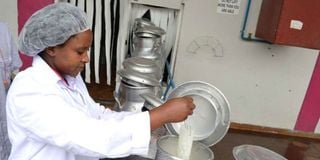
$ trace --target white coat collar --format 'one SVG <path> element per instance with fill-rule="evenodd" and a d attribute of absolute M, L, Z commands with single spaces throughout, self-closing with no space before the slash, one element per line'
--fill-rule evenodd
<path fill-rule="evenodd" d="M 51 68 L 40 56 L 37 55 L 33 57 L 33 61 L 32 66 L 36 71 L 42 73 L 37 75 L 39 76 L 38 78 L 44 83 L 51 83 L 49 84 L 56 83 L 61 83 L 65 84 L 62 86 L 65 86 L 69 88 L 74 89 L 75 80 L 76 79 L 70 76 L 62 77 Z M 67 80 L 67 84 L 66 82 Z M 64 78 L 66 79 L 63 79 Z"/>

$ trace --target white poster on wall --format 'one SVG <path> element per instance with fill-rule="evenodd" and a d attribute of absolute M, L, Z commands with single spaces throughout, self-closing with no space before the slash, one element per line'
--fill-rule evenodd
<path fill-rule="evenodd" d="M 217 7 L 217 13 L 228 14 L 233 15 L 237 15 L 239 13 L 240 5 L 240 0 L 218 0 Z"/>

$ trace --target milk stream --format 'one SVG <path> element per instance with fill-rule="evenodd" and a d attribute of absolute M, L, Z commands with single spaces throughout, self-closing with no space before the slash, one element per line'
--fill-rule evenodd
<path fill-rule="evenodd" d="M 177 153 L 178 157 L 184 160 L 189 160 L 192 148 L 193 138 L 193 132 L 192 128 L 188 123 L 184 122 L 183 121 L 183 125 L 180 128 L 179 138 L 178 140 L 178 144 Z"/>

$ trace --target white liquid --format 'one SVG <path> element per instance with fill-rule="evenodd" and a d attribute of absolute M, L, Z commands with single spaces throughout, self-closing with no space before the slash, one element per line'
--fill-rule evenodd
<path fill-rule="evenodd" d="M 180 132 L 179 136 L 178 143 L 177 153 L 178 157 L 184 160 L 189 160 L 192 147 L 193 139 L 193 131 L 190 125 L 188 125 L 185 121 L 182 126 L 180 128 Z"/>

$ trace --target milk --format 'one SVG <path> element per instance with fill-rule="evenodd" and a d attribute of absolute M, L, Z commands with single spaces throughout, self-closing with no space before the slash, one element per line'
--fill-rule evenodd
<path fill-rule="evenodd" d="M 189 160 L 192 147 L 193 139 L 193 132 L 192 128 L 188 123 L 184 122 L 183 121 L 183 125 L 180 128 L 180 130 L 178 142 L 177 153 L 178 157 L 184 160 Z"/>

